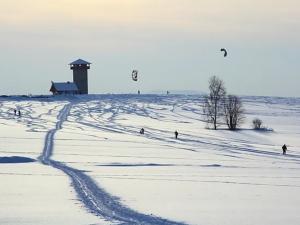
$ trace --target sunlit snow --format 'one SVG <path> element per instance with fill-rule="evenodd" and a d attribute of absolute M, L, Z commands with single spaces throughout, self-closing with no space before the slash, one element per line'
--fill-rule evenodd
<path fill-rule="evenodd" d="M 246 224 L 298 225 L 300 221 L 299 209 L 300 199 L 300 98 L 243 97 L 246 114 L 246 121 L 238 131 L 229 131 L 222 125 L 217 131 L 207 129 L 203 120 L 201 96 L 171 95 L 167 96 L 151 95 L 90 95 L 82 96 L 39 98 L 6 97 L 0 98 L 0 194 L 0 224 L 125 224 L 172 224 L 235 225 Z M 259 117 L 270 131 L 256 131 L 252 129 L 252 119 Z M 282 155 L 281 145 L 288 145 L 287 155 Z M 21 116 L 13 115 L 16 108 L 21 111 Z M 178 140 L 173 137 L 175 129 L 179 132 Z M 145 134 L 139 134 L 141 128 L 145 128 Z"/>

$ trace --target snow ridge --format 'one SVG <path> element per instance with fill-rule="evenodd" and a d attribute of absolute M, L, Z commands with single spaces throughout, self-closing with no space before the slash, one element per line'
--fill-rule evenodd
<path fill-rule="evenodd" d="M 61 129 L 64 121 L 66 121 L 72 107 L 72 103 L 63 106 L 65 107 L 60 112 L 57 118 L 58 120 L 55 129 L 49 130 L 45 138 L 45 143 L 43 151 L 39 158 L 40 162 L 53 167 L 62 171 L 70 177 L 72 181 L 72 184 L 80 199 L 84 204 L 86 208 L 96 215 L 104 218 L 107 220 L 117 224 L 126 224 L 131 225 L 135 224 L 144 225 L 149 225 L 153 224 L 158 225 L 183 225 L 184 223 L 175 222 L 158 217 L 139 213 L 121 204 L 116 197 L 112 196 L 99 186 L 88 176 L 82 171 L 70 167 L 60 162 L 53 160 L 50 158 L 53 152 L 54 136 L 57 131 Z"/>

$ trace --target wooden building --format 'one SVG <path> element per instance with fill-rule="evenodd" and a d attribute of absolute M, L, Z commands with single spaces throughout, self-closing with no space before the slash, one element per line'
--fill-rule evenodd
<path fill-rule="evenodd" d="M 53 94 L 54 95 L 71 95 L 78 94 L 79 92 L 78 88 L 76 84 L 72 82 L 53 82 L 52 80 L 52 84 L 50 90 Z"/>

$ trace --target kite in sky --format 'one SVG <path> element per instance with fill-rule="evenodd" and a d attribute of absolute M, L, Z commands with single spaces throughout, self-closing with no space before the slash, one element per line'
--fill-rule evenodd
<path fill-rule="evenodd" d="M 224 48 L 223 47 L 220 51 L 224 52 L 224 57 L 228 56 L 227 55 L 227 50 Z"/>
<path fill-rule="evenodd" d="M 133 70 L 132 73 L 132 79 L 133 81 L 137 81 L 138 79 L 138 71 L 137 70 Z"/>

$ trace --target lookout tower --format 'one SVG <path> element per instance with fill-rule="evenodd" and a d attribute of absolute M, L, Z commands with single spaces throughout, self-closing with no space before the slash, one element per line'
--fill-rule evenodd
<path fill-rule="evenodd" d="M 79 94 L 88 94 L 88 69 L 90 69 L 90 63 L 81 59 L 79 59 L 69 64 L 70 65 L 70 69 L 73 70 L 73 82 L 77 85 L 79 92 Z"/>

